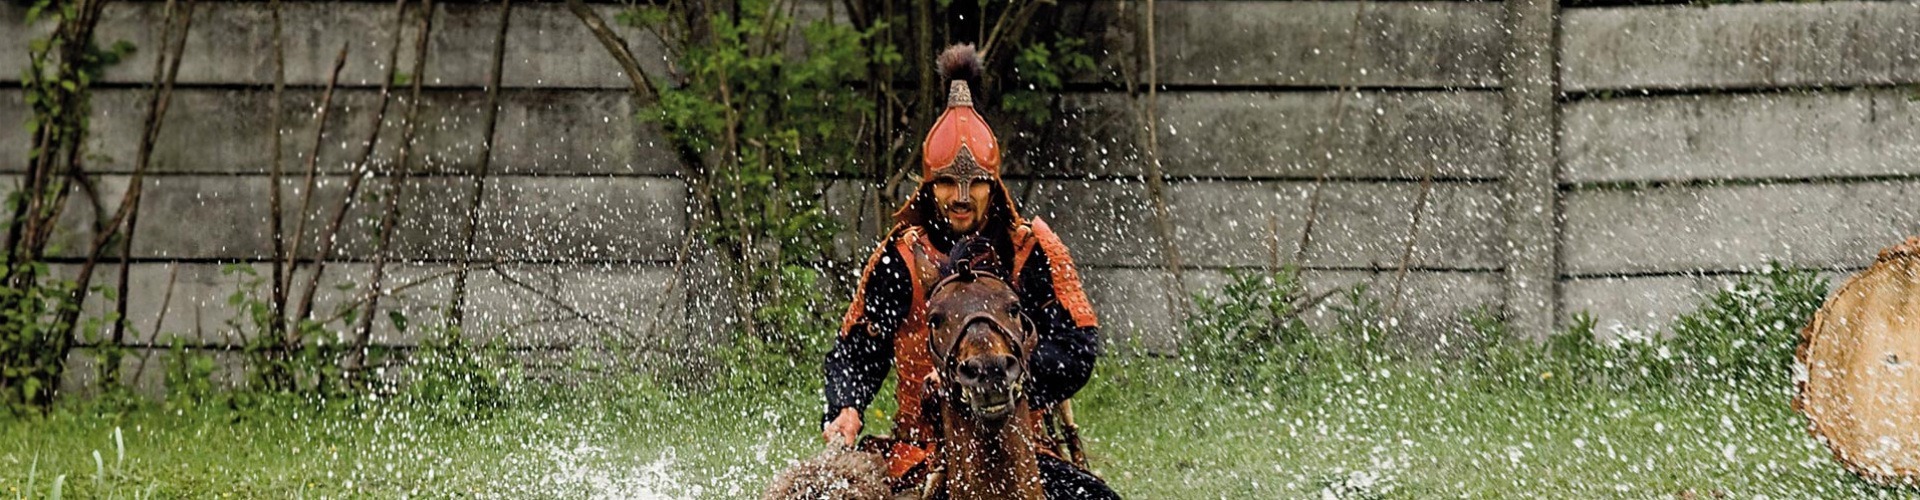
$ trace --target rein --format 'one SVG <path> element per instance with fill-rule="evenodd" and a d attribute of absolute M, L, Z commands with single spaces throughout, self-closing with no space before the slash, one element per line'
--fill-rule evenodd
<path fill-rule="evenodd" d="M 962 332 L 969 325 L 976 321 L 984 321 L 1002 340 L 1006 341 L 1015 358 L 1023 365 L 1028 361 L 1028 355 L 1019 339 L 1015 337 L 1011 330 L 987 312 L 974 312 L 961 319 L 959 323 Z M 932 343 L 936 341 L 930 334 L 928 338 L 930 351 L 938 358 L 940 371 L 943 377 L 951 375 L 953 356 L 966 336 L 957 334 L 945 349 L 939 349 Z M 928 296 L 937 296 L 943 287 L 962 280 L 971 281 L 983 278 L 990 279 L 1006 284 L 1007 282 L 994 274 L 978 271 L 964 270 L 944 277 L 932 286 Z M 1022 377 L 1028 376 L 1028 372 L 1023 370 Z M 1024 311 L 1020 315 L 1024 321 Z"/>

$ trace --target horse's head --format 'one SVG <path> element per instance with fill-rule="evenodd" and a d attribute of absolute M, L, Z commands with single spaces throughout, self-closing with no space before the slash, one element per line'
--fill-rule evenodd
<path fill-rule="evenodd" d="M 929 343 L 936 369 L 958 405 L 984 421 L 998 423 L 1008 417 L 1024 395 L 1023 387 L 1028 375 L 1028 359 L 1037 343 L 1037 335 L 1023 313 L 1018 295 L 998 273 L 999 267 L 990 247 L 975 240 L 957 245 L 950 269 L 933 288 L 928 300 L 927 316 L 930 328 Z"/>

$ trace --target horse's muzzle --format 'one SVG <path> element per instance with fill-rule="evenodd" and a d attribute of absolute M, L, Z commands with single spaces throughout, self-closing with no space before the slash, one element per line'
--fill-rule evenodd
<path fill-rule="evenodd" d="M 1023 397 L 1024 362 L 1012 353 L 994 353 L 972 356 L 957 362 L 954 380 L 959 389 L 961 402 L 978 418 L 990 422 L 999 422 L 1010 416 L 1018 398 Z M 969 322 L 963 335 L 1001 335 L 994 330 L 1002 327 L 984 317 Z"/>
<path fill-rule="evenodd" d="M 976 418 L 989 423 L 997 423 L 1003 421 L 1013 413 L 1015 399 L 1021 396 L 1017 390 L 1019 384 L 1015 383 L 1008 387 L 1004 387 L 997 390 L 990 388 L 977 389 L 970 386 L 962 386 L 961 391 L 962 401 Z"/>

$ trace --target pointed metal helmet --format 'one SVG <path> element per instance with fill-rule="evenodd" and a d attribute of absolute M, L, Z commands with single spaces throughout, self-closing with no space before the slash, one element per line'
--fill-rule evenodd
<path fill-rule="evenodd" d="M 1001 149 L 991 128 L 975 110 L 971 82 L 977 82 L 982 72 L 983 62 L 971 44 L 953 45 L 944 51 L 938 59 L 941 80 L 947 82 L 949 93 L 945 110 L 935 122 L 923 144 L 921 185 L 907 203 L 896 212 L 896 219 L 910 224 L 925 223 L 933 217 L 920 206 L 930 183 L 942 178 L 952 178 L 964 184 L 975 182 L 990 182 L 998 188 L 998 198 L 991 201 L 1011 219 L 1004 222 L 1015 224 L 1022 222 L 1000 178 Z"/>

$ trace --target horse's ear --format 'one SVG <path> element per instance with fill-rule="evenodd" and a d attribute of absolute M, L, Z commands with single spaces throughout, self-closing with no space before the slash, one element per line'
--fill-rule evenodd
<path fill-rule="evenodd" d="M 999 275 L 1004 272 L 1000 267 L 999 257 L 991 239 L 980 235 L 970 235 L 957 242 L 949 252 L 948 260 L 952 268 L 956 270 L 964 268 L 980 273 Z"/>
<path fill-rule="evenodd" d="M 971 281 L 976 278 L 976 273 L 969 261 L 949 259 L 944 262 L 940 263 L 938 267 L 939 275 L 937 281 L 950 277 L 958 275 L 960 280 L 965 281 Z"/>
<path fill-rule="evenodd" d="M 939 278 L 935 281 L 945 281 L 949 278 L 953 278 L 957 281 L 967 282 L 972 281 L 977 277 L 975 271 L 961 263 L 948 263 L 941 266 Z"/>

